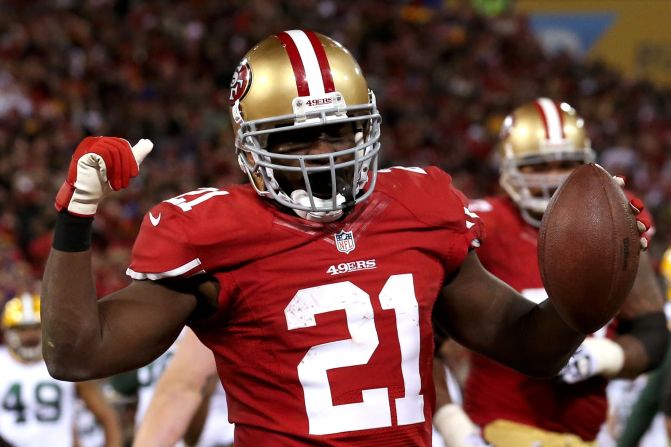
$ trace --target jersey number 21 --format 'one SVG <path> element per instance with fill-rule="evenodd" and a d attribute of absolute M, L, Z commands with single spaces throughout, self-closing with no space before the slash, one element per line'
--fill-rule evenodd
<path fill-rule="evenodd" d="M 362 391 L 362 402 L 337 405 L 333 405 L 327 374 L 328 369 L 367 364 L 379 344 L 378 336 L 374 322 L 374 314 L 369 294 L 349 281 L 346 281 L 299 290 L 285 309 L 288 330 L 316 326 L 315 314 L 344 309 L 351 338 L 317 345 L 310 348 L 298 366 L 298 375 L 303 387 L 310 434 L 321 435 L 392 426 L 388 388 L 367 389 Z M 401 354 L 401 370 L 404 382 L 405 396 L 395 399 L 398 426 L 424 422 L 424 399 L 420 393 L 419 354 L 420 345 L 419 312 L 411 273 L 390 276 L 379 296 L 381 308 L 395 311 Z"/>

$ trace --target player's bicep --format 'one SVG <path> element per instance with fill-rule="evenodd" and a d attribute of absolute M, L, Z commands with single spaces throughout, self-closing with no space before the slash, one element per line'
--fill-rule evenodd
<path fill-rule="evenodd" d="M 148 363 L 160 355 L 173 343 L 189 318 L 197 307 L 198 301 L 195 293 L 175 289 L 154 281 L 134 281 L 131 285 L 100 300 L 99 305 L 101 324 L 101 350 L 99 351 L 101 359 L 110 365 L 122 365 L 119 371 L 140 367 Z"/>

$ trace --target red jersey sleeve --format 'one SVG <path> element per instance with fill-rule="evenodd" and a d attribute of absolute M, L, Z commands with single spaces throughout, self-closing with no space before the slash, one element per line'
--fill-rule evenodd
<path fill-rule="evenodd" d="M 431 166 L 426 168 L 392 167 L 393 168 L 381 170 L 380 190 L 392 196 L 412 215 L 414 220 L 434 232 L 434 237 L 436 252 L 442 259 L 447 270 L 451 271 L 459 267 L 470 250 L 479 246 L 484 233 L 482 222 L 477 215 L 468 209 L 468 200 L 464 194 L 453 185 L 451 176 L 438 167 Z"/>
<path fill-rule="evenodd" d="M 448 264 L 449 269 L 457 268 L 463 261 L 470 250 L 479 247 L 485 235 L 483 222 L 476 213 L 470 210 L 468 206 L 469 200 L 464 193 L 454 186 L 451 176 L 444 171 L 436 167 L 428 167 L 427 172 L 435 184 L 436 194 L 440 207 L 440 225 L 450 230 L 460 243 L 451 244 L 452 248 Z"/>
<path fill-rule="evenodd" d="M 201 262 L 189 240 L 188 224 L 185 220 L 184 213 L 171 204 L 162 202 L 151 209 L 143 219 L 139 233 L 133 246 L 131 263 L 126 273 L 135 280 L 149 279 L 154 280 L 171 277 L 182 276 L 190 276 L 201 271 Z"/>

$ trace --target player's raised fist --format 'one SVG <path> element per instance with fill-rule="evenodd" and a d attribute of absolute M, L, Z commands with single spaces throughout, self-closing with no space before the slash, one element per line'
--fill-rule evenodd
<path fill-rule="evenodd" d="M 113 137 L 87 137 L 77 146 L 70 163 L 67 177 L 56 197 L 55 206 L 58 211 L 65 210 L 74 215 L 84 217 L 90 217 L 95 214 L 100 200 L 112 190 L 119 190 L 125 188 L 129 185 L 130 179 L 138 175 L 139 171 L 139 165 L 153 148 L 153 143 L 147 139 L 141 139 L 136 145 L 131 147 L 130 143 L 125 139 Z"/>

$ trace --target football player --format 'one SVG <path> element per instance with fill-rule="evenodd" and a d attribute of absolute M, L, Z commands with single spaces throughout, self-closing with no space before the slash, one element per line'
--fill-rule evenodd
<path fill-rule="evenodd" d="M 171 360 L 177 347 L 181 343 L 185 329 L 170 347 L 160 356 L 148 364 L 135 370 L 113 376 L 110 380 L 111 387 L 119 394 L 135 402 L 134 421 L 134 430 L 137 431 L 143 419 L 152 397 L 155 390 L 156 384 Z"/>
<path fill-rule="evenodd" d="M 218 406 L 217 402 L 210 402 L 216 392 L 215 399 L 224 398 L 222 403 L 226 406 L 225 393 L 215 391 L 218 381 L 216 365 L 211 351 L 199 341 L 195 334 L 189 329 L 175 351 L 174 356 L 159 379 L 147 411 L 134 441 L 134 446 L 143 447 L 173 445 L 186 436 L 198 414 L 204 408 L 207 415 L 203 434 L 198 437 L 198 445 L 205 446 L 222 445 L 232 445 L 232 425 L 226 421 L 227 415 L 213 412 L 212 405 Z"/>
<path fill-rule="evenodd" d="M 668 440 L 671 436 L 671 343 L 661 367 L 646 376 L 639 377 L 634 383 L 621 382 L 620 389 L 609 389 L 609 398 L 613 397 L 618 400 L 614 402 L 609 400 L 611 410 L 608 430 L 602 433 L 599 440 L 606 446 L 610 443 L 619 447 L 648 447 L 666 445 Z M 671 320 L 671 247 L 667 247 L 659 266 L 660 274 L 666 293 L 665 309 L 667 316 L 667 322 Z"/>
<path fill-rule="evenodd" d="M 107 403 L 96 382 L 81 382 L 76 384 L 52 379 L 42 358 L 40 320 L 40 297 L 26 293 L 11 299 L 5 304 L 2 316 L 2 328 L 6 346 L 0 346 L 0 438 L 4 438 L 11 445 L 26 447 L 46 445 L 69 447 L 73 445 L 75 401 L 77 394 L 105 429 L 106 446 L 122 446 L 121 428 L 116 411 Z"/>
<path fill-rule="evenodd" d="M 481 427 L 486 441 L 497 447 L 511 447 L 539 445 L 592 446 L 607 413 L 606 383 L 612 377 L 632 377 L 660 365 L 667 345 L 666 326 L 663 310 L 663 300 L 647 255 L 642 253 L 636 281 L 615 322 L 586 338 L 556 379 L 550 380 L 530 378 L 477 354 L 470 356 L 470 368 L 464 391 L 464 410 L 449 402 L 438 410 L 433 421 L 448 440 L 448 447 L 479 444 L 473 442 Z M 570 105 L 545 98 L 539 98 L 517 108 L 504 120 L 499 144 L 500 182 L 506 194 L 470 202 L 469 209 L 479 215 L 487 229 L 487 239 L 478 250 L 478 256 L 486 269 L 516 289 L 530 303 L 539 303 L 547 298 L 537 263 L 537 237 L 542 216 L 553 194 L 574 168 L 595 159 L 582 119 Z"/>
<path fill-rule="evenodd" d="M 353 56 L 340 43 L 312 31 L 292 30 L 269 36 L 248 52 L 234 73 L 229 92 L 237 158 L 250 184 L 198 189 L 161 202 L 147 213 L 135 242 L 128 274 L 135 280 L 129 286 L 99 300 L 91 281 L 90 232 L 97 205 L 107 192 L 126 188 L 153 144 L 145 139 L 132 147 L 125 139 L 107 137 L 86 137 L 75 150 L 66 181 L 56 197 L 58 213 L 53 246 L 43 278 L 45 353 L 51 374 L 73 381 L 105 376 L 146 364 L 167 349 L 187 323 L 213 353 L 228 399 L 236 446 L 281 445 L 430 445 L 434 395 L 431 370 L 433 352 L 432 311 L 436 303 L 444 330 L 470 348 L 530 375 L 555 375 L 585 338 L 560 318 L 550 300 L 534 304 L 484 270 L 474 250 L 480 244 L 481 224 L 447 174 L 435 167 L 377 169 L 381 120 L 374 96 Z"/>

